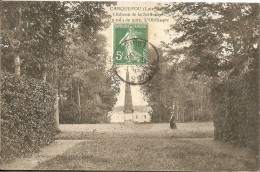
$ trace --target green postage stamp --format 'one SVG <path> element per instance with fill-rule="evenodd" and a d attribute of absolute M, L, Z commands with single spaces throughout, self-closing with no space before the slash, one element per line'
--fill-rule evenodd
<path fill-rule="evenodd" d="M 148 43 L 147 39 L 148 35 L 148 24 L 141 24 L 143 23 L 137 24 L 119 24 L 115 23 L 114 25 L 113 23 L 113 51 L 114 49 L 113 61 L 114 65 L 142 65 L 146 66 L 148 61 Z"/>

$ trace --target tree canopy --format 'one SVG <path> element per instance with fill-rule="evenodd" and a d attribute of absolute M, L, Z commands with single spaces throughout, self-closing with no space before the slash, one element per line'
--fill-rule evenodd
<path fill-rule="evenodd" d="M 2 67 L 3 71 L 13 73 L 15 68 L 14 60 L 20 62 L 21 68 L 21 75 L 41 79 L 59 90 L 59 101 L 71 101 L 74 99 L 68 96 L 67 91 L 72 89 L 79 89 L 83 97 L 83 89 L 87 89 L 88 95 L 96 95 L 103 91 L 106 96 L 101 97 L 102 102 L 106 99 L 109 102 L 103 102 L 104 108 L 102 109 L 107 111 L 111 110 L 115 102 L 115 96 L 119 86 L 111 81 L 112 77 L 109 72 L 105 70 L 106 66 L 107 53 L 105 49 L 106 45 L 106 38 L 100 34 L 100 31 L 109 26 L 108 18 L 110 17 L 105 10 L 105 6 L 116 4 L 111 2 L 106 3 L 104 2 L 3 2 L 2 5 L 2 27 L 1 32 L 2 42 L 1 46 L 2 50 Z M 94 87 L 93 78 L 100 83 L 101 87 Z M 93 97 L 86 97 L 86 101 L 91 99 Z M 73 98 L 77 100 L 77 93 Z M 60 107 L 65 103 L 60 102 Z M 79 102 L 75 101 L 80 107 Z M 99 88 L 99 92 L 95 89 Z"/>
<path fill-rule="evenodd" d="M 194 72 L 194 74 L 204 74 L 211 77 L 225 76 L 228 77 L 236 76 L 250 69 L 256 63 L 257 57 L 253 55 L 259 47 L 259 34 L 258 30 L 259 26 L 259 4 L 247 3 L 248 4 L 242 3 L 169 3 L 159 9 L 169 14 L 176 20 L 176 24 L 170 26 L 172 27 L 167 31 L 177 33 L 179 36 L 172 40 L 171 45 L 181 44 L 185 45 L 184 49 L 187 53 L 188 57 L 190 61 L 187 65 L 188 68 Z"/>

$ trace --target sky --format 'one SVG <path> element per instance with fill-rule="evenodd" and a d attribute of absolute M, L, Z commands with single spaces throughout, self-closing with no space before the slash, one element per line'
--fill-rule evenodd
<path fill-rule="evenodd" d="M 133 12 L 137 12 L 134 10 L 126 11 L 114 10 L 117 8 L 114 8 L 115 7 L 122 7 L 121 9 L 123 10 L 124 7 L 136 7 L 140 9 L 141 8 L 142 10 L 138 12 L 143 14 L 144 13 L 148 14 L 150 13 L 154 13 L 154 10 L 148 10 L 152 8 L 153 8 L 158 4 L 155 2 L 136 2 L 132 3 L 126 2 L 118 2 L 116 6 L 115 6 L 112 8 L 108 7 L 106 9 L 108 12 L 112 17 L 112 19 L 115 19 L 120 20 L 120 18 L 129 18 L 130 20 L 135 19 L 139 19 L 144 20 L 144 18 L 158 18 L 160 17 L 156 17 L 133 16 L 126 16 L 119 16 L 123 14 L 128 13 L 132 15 Z M 171 38 L 168 34 L 165 33 L 165 30 L 169 28 L 170 24 L 174 23 L 173 19 L 169 16 L 164 16 L 159 18 L 164 19 L 166 19 L 170 22 L 161 23 L 163 22 L 148 22 L 148 41 L 152 44 L 157 47 L 161 44 L 162 41 L 168 42 Z M 107 68 L 111 68 L 112 64 L 113 48 L 113 25 L 112 25 L 101 33 L 107 37 L 107 49 L 109 53 L 109 59 L 107 64 Z M 136 85 L 138 86 L 131 86 L 131 87 L 133 106 L 148 105 L 148 104 L 144 99 L 143 95 L 140 90 L 140 86 Z M 118 96 L 118 100 L 115 106 L 123 106 L 124 104 L 125 87 L 125 83 L 121 82 L 120 85 L 120 92 Z M 121 77 L 122 75 L 125 79 L 125 70 L 122 70 Z M 143 7 L 146 7 L 146 11 L 143 11 Z M 120 21 L 116 23 L 126 23 L 124 22 Z M 134 74 L 130 73 L 130 78 L 132 74 L 133 75 Z M 142 21 L 141 23 L 146 23 Z"/>

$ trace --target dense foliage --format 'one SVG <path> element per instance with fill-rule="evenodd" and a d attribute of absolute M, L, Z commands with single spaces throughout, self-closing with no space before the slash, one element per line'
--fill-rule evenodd
<path fill-rule="evenodd" d="M 54 112 L 55 112 L 53 104 L 55 100 L 54 91 L 49 85 L 42 82 L 38 80 L 32 79 L 25 77 L 20 77 L 9 74 L 3 74 L 1 77 L 1 82 L 2 86 L 1 88 L 2 96 L 1 115 L 2 119 L 1 132 L 2 149 L 0 155 L 1 153 L 1 160 L 6 160 L 14 156 L 15 157 L 29 153 L 39 150 L 39 148 L 48 144 L 54 140 L 54 136 L 56 131 L 55 128 Z"/>
<path fill-rule="evenodd" d="M 169 44 L 165 43 L 164 46 L 169 51 L 176 52 L 175 45 L 182 45 L 182 50 L 175 57 L 181 56 L 184 60 L 186 70 L 191 71 L 194 79 L 207 76 L 210 84 L 211 92 L 210 96 L 213 104 L 212 108 L 213 112 L 215 129 L 215 139 L 222 140 L 246 146 L 256 145 L 258 140 L 258 95 L 258 79 L 259 37 L 259 4 L 231 3 L 168 3 L 163 6 L 159 6 L 159 9 L 171 15 L 177 22 L 167 31 L 170 33 L 174 32 L 175 36 Z"/>
<path fill-rule="evenodd" d="M 185 71 L 186 64 L 185 60 L 177 62 L 175 56 L 170 52 L 165 53 L 161 50 L 159 50 L 160 58 L 159 64 L 159 68 L 153 79 L 146 84 L 141 86 L 146 99 L 151 107 L 152 107 L 152 111 L 150 113 L 152 122 L 169 122 L 171 115 L 175 113 L 175 117 L 178 122 L 199 121 L 208 121 L 212 119 L 212 104 L 210 100 L 210 95 L 209 88 L 208 77 L 204 76 L 199 77 L 197 80 L 194 80 L 191 72 L 186 70 Z"/>
<path fill-rule="evenodd" d="M 14 72 L 14 66 L 13 61 L 15 56 L 19 56 L 21 63 L 21 74 L 25 74 L 35 78 L 42 78 L 47 74 L 47 80 L 54 85 L 58 85 L 64 82 L 64 77 L 68 77 L 71 72 L 72 66 L 77 59 L 73 59 L 67 52 L 70 51 L 70 45 L 75 44 L 78 46 L 84 44 L 92 45 L 86 42 L 94 38 L 98 32 L 108 26 L 106 19 L 108 16 L 104 9 L 104 5 L 110 5 L 110 3 L 94 2 L 3 2 L 2 5 L 3 13 L 1 33 L 2 41 L 2 70 L 10 72 Z M 90 45 L 88 49 L 90 51 Z"/>
<path fill-rule="evenodd" d="M 113 83 L 112 78 L 106 76 L 109 74 L 105 74 L 104 69 L 100 69 L 99 71 L 95 70 L 82 72 L 82 75 L 74 75 L 74 80 L 73 84 L 66 90 L 62 90 L 63 99 L 61 99 L 60 108 L 60 122 L 63 123 L 106 123 L 110 121 L 108 114 L 109 111 L 112 111 L 112 109 L 117 100 L 115 95 L 119 92 L 113 87 Z"/>
<path fill-rule="evenodd" d="M 109 25 L 107 20 L 109 16 L 105 10 L 105 6 L 109 6 L 114 3 L 96 2 L 31 2 L 33 1 L 15 2 L 6 1 L 1 3 L 2 12 L 1 15 L 1 70 L 8 74 L 4 76 L 2 93 L 3 103 L 3 113 L 2 117 L 5 121 L 1 121 L 4 157 L 10 155 L 18 155 L 35 150 L 44 145 L 52 141 L 58 114 L 60 110 L 60 120 L 63 122 L 78 122 L 81 118 L 86 123 L 96 121 L 96 122 L 107 121 L 107 114 L 112 108 L 115 102 L 115 97 L 118 92 L 118 84 L 112 82 L 112 76 L 106 70 L 106 66 L 107 52 L 105 51 L 106 45 L 106 41 L 100 32 Z M 15 72 L 17 76 L 9 75 Z M 69 113 L 74 111 L 78 113 Z"/>
<path fill-rule="evenodd" d="M 212 101 L 214 104 L 214 115 L 215 139 L 222 140 L 244 146 L 257 150 L 258 144 L 259 144 L 257 140 L 258 136 L 259 129 L 258 104 L 258 85 L 257 78 L 254 77 L 258 75 L 251 72 L 245 74 L 239 78 L 233 79 L 228 80 L 215 85 L 212 89 Z"/>
<path fill-rule="evenodd" d="M 116 96 L 119 92 L 118 88 L 119 88 L 117 80 L 113 79 L 111 74 L 106 68 L 107 52 L 104 47 L 106 46 L 106 39 L 104 36 L 97 34 L 93 34 L 88 40 L 84 40 L 79 39 L 71 45 L 67 55 L 68 56 L 74 59 L 73 65 L 70 69 L 70 76 L 68 77 L 68 81 L 64 87 L 60 89 L 60 115 L 62 123 L 92 123 L 109 122 L 108 112 L 112 110 L 113 107 L 116 102 Z"/>
<path fill-rule="evenodd" d="M 111 110 L 115 102 L 115 98 L 118 91 L 118 84 L 113 83 L 111 74 L 106 71 L 107 52 L 105 51 L 106 45 L 106 39 L 99 32 L 110 25 L 108 21 L 109 16 L 105 10 L 105 6 L 109 6 L 114 3 L 96 2 L 3 2 L 3 15 L 1 35 L 2 35 L 2 70 L 14 73 L 14 61 L 18 56 L 21 66 L 21 74 L 42 80 L 48 82 L 58 93 L 61 122 L 67 122 L 69 123 L 78 121 L 83 116 L 92 115 L 83 120 L 86 123 L 96 121 L 102 122 L 107 121 L 107 112 Z M 94 97 L 98 97 L 101 96 L 102 103 L 95 101 Z M 98 81 L 103 86 L 97 87 L 93 84 Z M 96 107 L 91 112 L 90 107 Z M 100 93 L 104 92 L 105 96 Z M 100 116 L 102 112 L 103 117 Z"/>

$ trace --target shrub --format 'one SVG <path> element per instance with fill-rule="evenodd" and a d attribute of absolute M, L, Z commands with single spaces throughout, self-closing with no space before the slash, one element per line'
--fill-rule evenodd
<path fill-rule="evenodd" d="M 62 107 L 61 109 L 60 107 L 60 119 L 59 119 L 61 124 L 72 124 L 79 123 L 80 119 L 80 115 L 78 111 L 78 106 L 72 101 L 64 101 Z"/>
<path fill-rule="evenodd" d="M 1 113 L 2 117 L 1 134 L 2 144 L 1 159 L 4 160 L 9 159 L 37 151 L 43 146 L 47 145 L 54 140 L 55 130 L 55 120 L 54 115 L 55 111 L 54 107 L 55 97 L 55 93 L 53 89 L 48 85 L 38 80 L 26 78 L 27 77 L 19 77 L 9 74 L 4 73 L 1 79 L 2 85 L 1 89 L 2 97 L 2 106 Z"/>
<path fill-rule="evenodd" d="M 252 149 L 257 151 L 258 147 L 258 132 L 259 128 L 258 123 L 258 81 L 256 73 L 250 72 L 239 78 L 229 80 L 221 83 L 214 86 L 212 90 L 212 98 L 214 114 L 213 118 L 215 129 L 215 139 L 221 140 L 235 144 L 241 145 Z"/>

